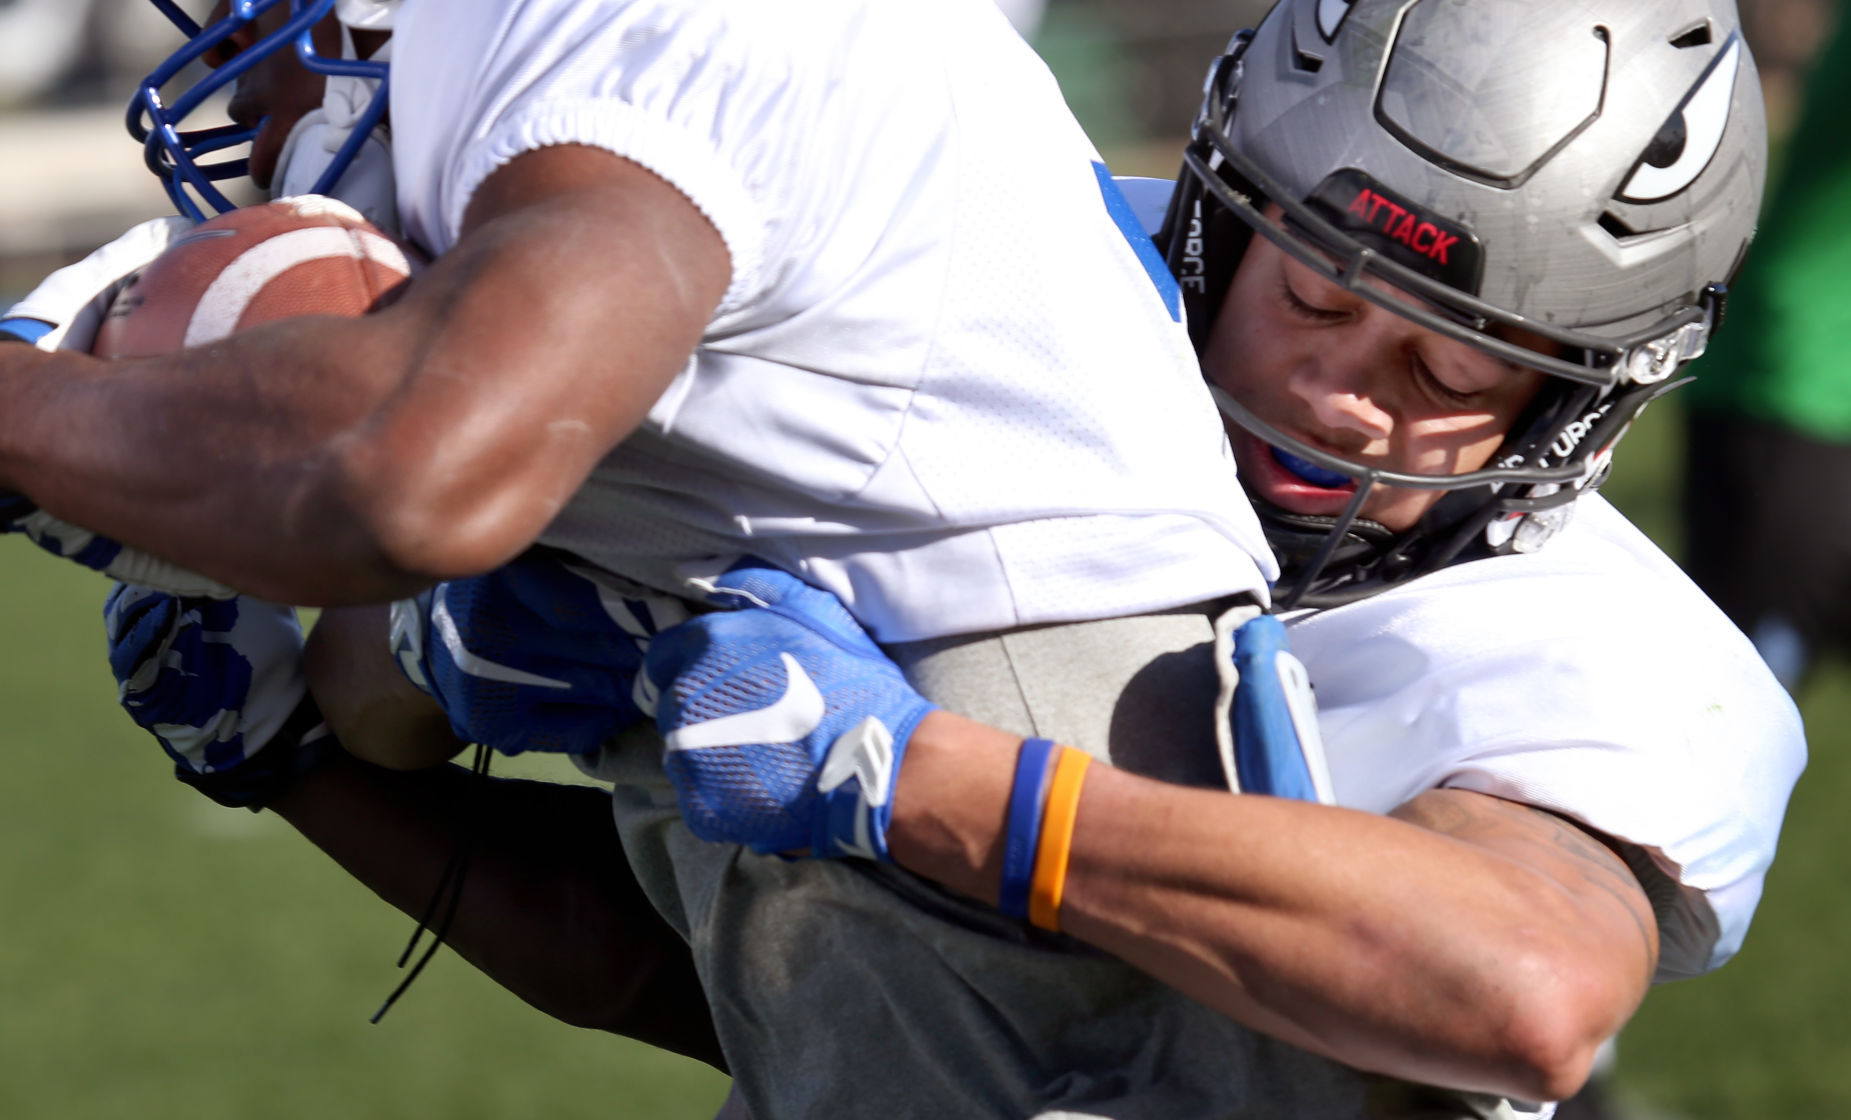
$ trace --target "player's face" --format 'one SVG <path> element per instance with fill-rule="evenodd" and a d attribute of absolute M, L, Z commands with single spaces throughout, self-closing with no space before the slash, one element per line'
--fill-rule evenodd
<path fill-rule="evenodd" d="M 250 177 L 258 187 L 269 188 L 284 144 L 292 128 L 304 115 L 321 105 L 326 78 L 307 69 L 293 49 L 277 50 L 237 80 L 228 112 L 234 121 L 247 125 L 265 122 L 252 144 L 250 154 Z M 208 65 L 219 65 L 286 22 L 291 13 L 287 4 L 278 4 L 265 11 L 252 26 L 239 30 L 220 51 L 205 56 Z M 314 27 L 315 48 L 324 55 L 339 55 L 340 43 L 338 22 L 331 16 Z M 206 25 L 225 17 L 230 0 L 218 0 Z"/>
<path fill-rule="evenodd" d="M 1512 423 L 1537 390 L 1544 375 L 1501 361 L 1463 342 L 1437 334 L 1330 282 L 1256 235 L 1239 266 L 1203 359 L 1207 376 L 1260 419 L 1310 445 L 1367 465 L 1424 475 L 1451 475 L 1481 468 L 1498 447 Z M 1290 512 L 1328 516 L 1340 513 L 1355 492 L 1355 483 L 1280 456 L 1254 436 L 1229 423 L 1241 477 L 1254 494 Z M 1444 491 L 1377 486 L 1360 514 L 1398 532 L 1411 527 Z"/>

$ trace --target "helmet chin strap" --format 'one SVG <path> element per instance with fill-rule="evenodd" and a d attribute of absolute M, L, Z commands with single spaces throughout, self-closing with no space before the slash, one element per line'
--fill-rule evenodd
<path fill-rule="evenodd" d="M 1301 606 L 1332 606 L 1365 595 L 1369 580 L 1361 579 L 1326 588 L 1316 588 L 1321 574 L 1334 563 L 1340 570 L 1366 570 L 1388 555 L 1399 535 L 1382 524 L 1357 516 L 1374 485 L 1372 479 L 1363 479 L 1345 509 L 1337 516 L 1293 513 L 1255 496 L 1251 499 L 1268 541 L 1278 557 L 1282 571 L 1279 585 L 1285 590 L 1275 598 L 1277 610 L 1289 610 Z M 1354 585 L 1356 594 L 1345 594 L 1343 588 Z"/>

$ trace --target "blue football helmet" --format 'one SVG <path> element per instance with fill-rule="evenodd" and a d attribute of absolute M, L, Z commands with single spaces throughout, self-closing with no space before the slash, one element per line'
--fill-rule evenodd
<path fill-rule="evenodd" d="M 231 0 L 226 16 L 204 28 L 172 0 L 149 0 L 186 38 L 187 42 L 140 82 L 128 109 L 128 130 L 145 149 L 147 166 L 160 178 L 179 212 L 198 221 L 237 207 L 215 184 L 249 174 L 249 158 L 229 158 L 207 163 L 208 157 L 249 144 L 262 124 L 236 124 L 186 130 L 183 123 L 214 94 L 228 87 L 265 58 L 292 44 L 305 66 L 315 73 L 377 82 L 370 101 L 338 153 L 312 189 L 314 193 L 330 193 L 384 113 L 388 102 L 388 63 L 324 57 L 314 48 L 310 29 L 336 8 L 337 0 Z M 247 48 L 240 49 L 193 84 L 174 91 L 167 90 L 191 64 L 219 48 L 269 10 L 286 3 L 290 18 Z M 388 30 L 394 2 L 342 0 L 339 16 L 349 25 Z"/>

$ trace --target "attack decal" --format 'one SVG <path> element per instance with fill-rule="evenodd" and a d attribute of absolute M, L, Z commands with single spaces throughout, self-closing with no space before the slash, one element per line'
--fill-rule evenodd
<path fill-rule="evenodd" d="M 1742 49 L 1739 35 L 1732 35 L 1692 90 L 1656 134 L 1616 196 L 1626 202 L 1654 202 L 1670 197 L 1688 188 L 1705 169 L 1721 145 L 1732 102 Z"/>
<path fill-rule="evenodd" d="M 1094 168 L 1107 211 L 1143 265 L 1173 321 L 1182 322 L 1181 292 L 1167 265 L 1110 172 L 1103 163 L 1093 162 Z"/>
<path fill-rule="evenodd" d="M 1462 225 L 1423 208 L 1386 187 L 1358 169 L 1348 168 L 1331 173 L 1312 193 L 1307 203 L 1336 226 L 1409 268 L 1461 290 L 1477 293 L 1483 257 L 1478 240 Z"/>

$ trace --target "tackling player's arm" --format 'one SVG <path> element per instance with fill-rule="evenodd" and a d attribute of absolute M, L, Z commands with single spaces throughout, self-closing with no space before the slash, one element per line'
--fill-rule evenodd
<path fill-rule="evenodd" d="M 540 782 L 484 780 L 441 762 L 463 748 L 435 700 L 411 685 L 390 656 L 385 606 L 324 610 L 305 646 L 303 668 L 310 690 L 344 750 L 294 783 L 269 806 L 350 874 L 407 915 L 423 914 L 459 843 L 468 842 L 472 855 L 455 918 L 444 940 L 484 973 L 532 1005 L 569 1024 L 623 1034 L 726 1069 L 687 946 L 644 895 L 629 866 L 603 789 Z"/>
<path fill-rule="evenodd" d="M 745 844 L 757 851 L 889 860 L 1031 921 L 1085 939 L 1247 1025 L 1358 1068 L 1416 1081 L 1531 1100 L 1562 1099 L 1584 1082 L 1596 1050 L 1635 1010 L 1656 968 L 1657 930 L 1645 894 L 1618 857 L 1564 820 L 1514 803 L 1460 790 L 1431 790 L 1386 816 L 1298 800 L 1171 785 L 1085 762 L 1081 752 L 1015 736 L 932 707 L 833 597 L 779 571 L 742 565 L 715 581 L 713 603 L 730 609 L 700 614 L 652 639 L 645 668 L 659 691 L 657 718 L 684 821 L 699 838 Z"/>
<path fill-rule="evenodd" d="M 1359 1068 L 1413 1080 L 1534 1100 L 1561 1100 L 1584 1082 L 1597 1047 L 1620 1028 L 1641 1001 L 1656 967 L 1657 931 L 1650 904 L 1636 879 L 1612 852 L 1572 823 L 1523 805 L 1465 791 L 1431 790 L 1386 816 L 1295 801 L 1183 788 L 1093 766 L 1081 792 L 1060 916 L 1061 927 L 1257 1029 Z M 941 711 L 921 721 L 905 753 L 888 837 L 896 862 L 978 898 L 997 897 L 1002 865 L 1002 834 L 1018 739 Z"/>
<path fill-rule="evenodd" d="M 390 307 L 355 321 L 314 318 L 278 322 L 175 355 L 106 364 L 83 354 L 0 347 L 0 489 L 16 490 L 53 514 L 264 597 L 301 604 L 389 600 L 438 579 L 490 569 L 531 544 L 606 452 L 637 425 L 692 353 L 732 274 L 727 247 L 687 197 L 641 167 L 599 149 L 568 145 L 525 153 L 489 176 L 470 202 L 461 239 Z"/>
<path fill-rule="evenodd" d="M 343 752 L 328 733 L 326 714 L 306 698 L 302 667 L 303 637 L 292 611 L 250 598 L 206 601 L 117 583 L 105 607 L 110 664 L 125 712 L 161 744 L 178 778 L 221 805 L 273 809 L 377 894 L 409 915 L 425 914 L 465 844 L 470 858 L 451 920 L 437 919 L 449 944 L 491 977 L 546 1013 L 577 1025 L 623 1033 L 718 1065 L 718 1045 L 687 947 L 644 896 L 623 852 L 605 791 L 583 787 L 484 779 L 452 765 L 400 774 L 363 763 Z M 385 650 L 382 634 L 335 613 L 314 631 L 322 662 L 337 659 L 344 643 Z M 362 704 L 330 705 L 346 717 L 380 718 L 383 691 L 351 675 L 336 680 L 362 684 Z M 392 666 L 361 661 L 362 671 L 398 679 Z M 416 718 L 393 723 L 406 730 L 429 725 Z"/>
<path fill-rule="evenodd" d="M 687 945 L 659 915 L 634 877 L 617 835 L 607 792 L 589 787 L 477 778 L 458 766 L 442 766 L 409 774 L 384 770 L 337 751 L 331 760 L 298 780 L 268 806 L 387 903 L 412 917 L 424 913 L 460 842 L 469 842 L 470 859 L 455 917 L 444 933 L 445 942 L 489 977 L 536 1008 L 571 1025 L 622 1034 L 726 1069 Z"/>

